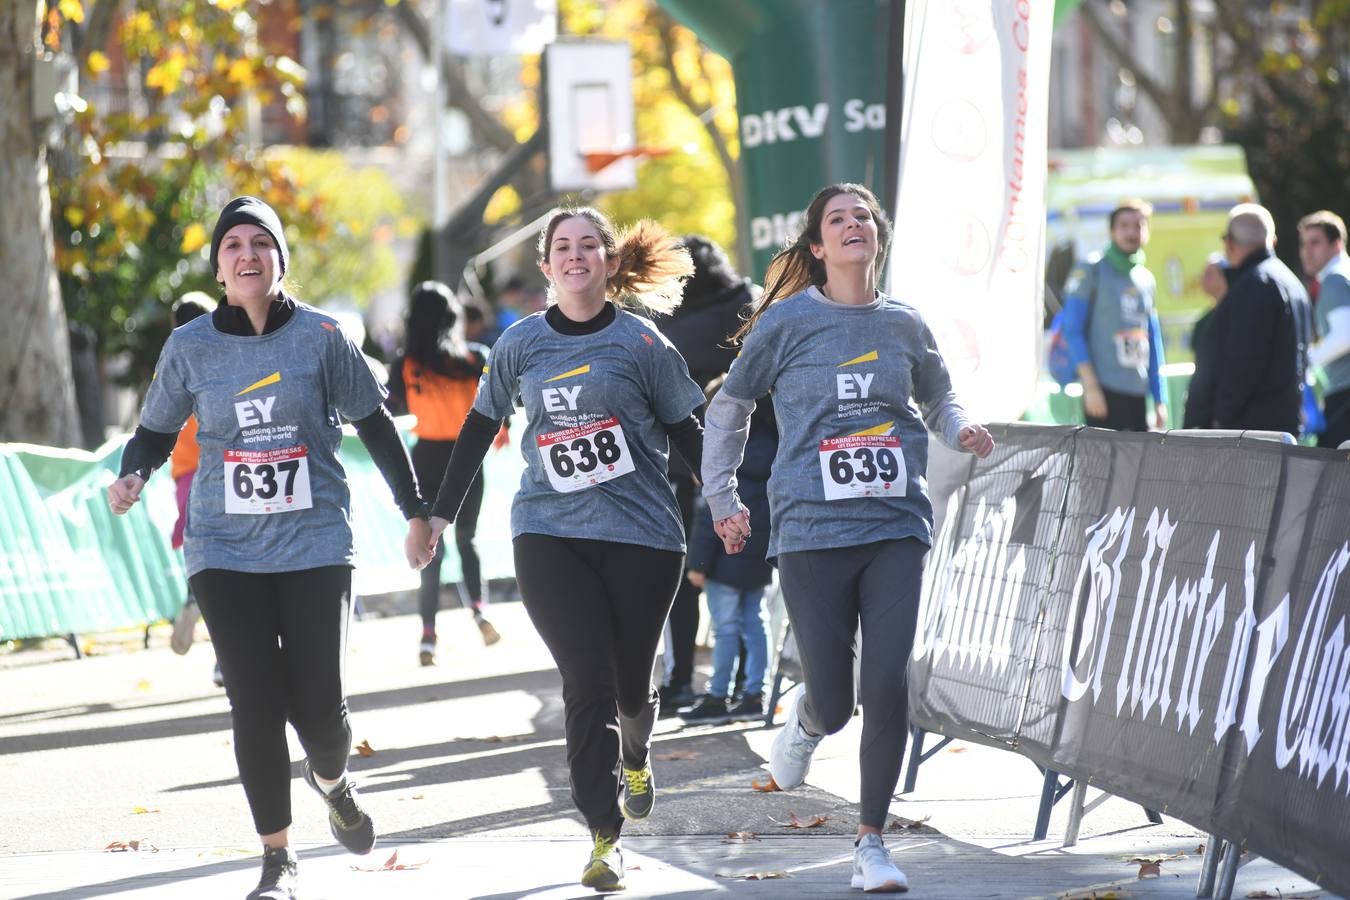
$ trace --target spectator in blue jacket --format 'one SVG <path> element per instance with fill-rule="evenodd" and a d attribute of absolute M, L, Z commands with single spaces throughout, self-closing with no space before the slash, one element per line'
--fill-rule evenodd
<path fill-rule="evenodd" d="M 710 724 L 728 721 L 753 721 L 764 716 L 763 695 L 769 649 L 769 643 L 764 595 L 774 573 L 766 558 L 770 529 L 768 481 L 779 440 L 771 399 L 766 397 L 759 402 L 751 419 L 743 460 L 736 472 L 740 495 L 757 525 L 740 554 L 727 554 L 705 506 L 696 518 L 686 564 L 686 580 L 705 592 L 714 634 L 713 673 L 704 696 L 681 718 L 688 724 Z M 732 706 L 727 702 L 734 682 L 733 673 L 742 644 L 745 650 L 742 660 L 744 681 L 742 698 Z M 710 386 L 710 393 L 720 386 L 720 378 Z"/>

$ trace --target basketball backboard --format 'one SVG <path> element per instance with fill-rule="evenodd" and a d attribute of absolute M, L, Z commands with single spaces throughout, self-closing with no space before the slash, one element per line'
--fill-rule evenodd
<path fill-rule="evenodd" d="M 623 152 L 634 150 L 635 134 L 630 47 L 627 42 L 600 40 L 560 40 L 545 49 L 545 69 L 551 185 L 557 191 L 628 189 L 636 185 L 636 160 Z M 618 156 L 613 162 L 594 172 L 588 164 L 604 154 Z"/>

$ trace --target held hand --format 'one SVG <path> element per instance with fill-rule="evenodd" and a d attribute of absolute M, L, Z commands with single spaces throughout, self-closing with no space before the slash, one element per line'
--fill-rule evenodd
<path fill-rule="evenodd" d="M 685 574 L 688 582 L 693 586 L 700 589 L 704 588 L 706 581 L 706 577 L 704 573 L 696 570 L 687 570 Z"/>
<path fill-rule="evenodd" d="M 429 531 L 426 545 L 429 552 L 434 556 L 442 534 L 450 524 L 449 520 L 438 516 L 433 515 L 429 521 Z"/>
<path fill-rule="evenodd" d="M 431 560 L 434 555 L 434 543 L 430 540 L 431 526 L 427 521 L 419 517 L 414 517 L 408 521 L 409 527 L 407 536 L 405 540 L 405 556 L 411 568 L 417 570 L 424 568 Z"/>
<path fill-rule="evenodd" d="M 499 429 L 492 442 L 492 450 L 499 451 L 508 445 L 510 441 L 509 430 L 504 426 Z"/>
<path fill-rule="evenodd" d="M 108 490 L 108 500 L 111 511 L 118 515 L 123 515 L 138 501 L 145 482 L 139 475 L 129 474 L 111 483 Z"/>
<path fill-rule="evenodd" d="M 742 506 L 740 511 L 729 517 L 714 522 L 714 531 L 723 542 L 725 551 L 729 554 L 740 553 L 744 548 L 746 539 L 751 535 L 749 512 Z"/>
<path fill-rule="evenodd" d="M 1104 393 L 1098 385 L 1083 385 L 1083 404 L 1085 413 L 1090 417 L 1103 420 L 1107 415 L 1108 409 Z"/>
<path fill-rule="evenodd" d="M 976 424 L 963 427 L 958 434 L 958 438 L 962 447 L 971 452 L 979 458 L 983 459 L 991 453 L 995 446 L 992 436 L 983 425 Z"/>
<path fill-rule="evenodd" d="M 1165 404 L 1155 404 L 1154 409 L 1154 425 L 1156 430 L 1162 431 L 1167 429 L 1168 423 L 1167 408 Z"/>

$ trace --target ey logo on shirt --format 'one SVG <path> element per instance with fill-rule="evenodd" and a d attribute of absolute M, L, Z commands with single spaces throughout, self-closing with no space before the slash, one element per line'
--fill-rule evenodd
<path fill-rule="evenodd" d="M 241 428 L 270 423 L 272 409 L 276 399 L 274 394 L 235 402 L 234 406 L 238 423 Z M 236 393 L 238 397 L 260 388 L 279 383 L 281 379 L 279 370 Z"/>
<path fill-rule="evenodd" d="M 583 386 L 578 384 L 573 386 L 562 386 L 555 388 L 543 388 L 541 392 L 545 409 L 550 412 L 577 411 L 577 399 Z M 548 379 L 546 383 L 559 381 L 590 372 L 590 366 L 587 364 Z"/>
<path fill-rule="evenodd" d="M 868 399 L 871 384 L 876 373 L 836 373 L 837 397 L 841 400 L 863 400 Z M 839 364 L 836 368 L 843 368 L 869 362 L 874 362 L 879 359 L 877 351 L 874 350 Z"/>

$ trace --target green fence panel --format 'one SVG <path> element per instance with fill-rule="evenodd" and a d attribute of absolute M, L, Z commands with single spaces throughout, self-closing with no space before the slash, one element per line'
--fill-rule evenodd
<path fill-rule="evenodd" d="M 170 547 L 170 532 L 177 513 L 173 481 L 165 470 L 149 480 L 140 502 L 124 516 L 113 516 L 106 503 L 106 489 L 115 476 L 125 435 L 92 452 L 0 443 L 0 640 L 113 630 L 174 617 L 185 599 L 186 586 L 181 554 Z M 407 525 L 393 503 L 390 490 L 359 439 L 351 433 L 342 439 L 341 458 L 350 482 L 356 559 L 354 591 L 368 595 L 416 588 L 420 580 L 403 556 Z M 484 463 L 485 497 L 476 540 L 485 578 L 514 578 L 508 513 L 524 464 L 515 439 L 509 447 L 490 453 Z M 449 532 L 441 581 L 449 585 L 461 579 L 460 560 Z M 438 486 L 423 486 L 431 494 Z"/>

